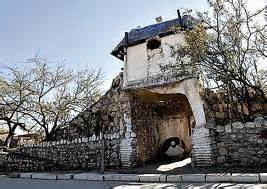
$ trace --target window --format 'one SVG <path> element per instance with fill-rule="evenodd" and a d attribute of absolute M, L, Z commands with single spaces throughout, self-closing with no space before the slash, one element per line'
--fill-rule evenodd
<path fill-rule="evenodd" d="M 151 50 L 158 49 L 161 45 L 161 41 L 157 39 L 152 39 L 148 41 L 147 44 L 147 49 Z"/>

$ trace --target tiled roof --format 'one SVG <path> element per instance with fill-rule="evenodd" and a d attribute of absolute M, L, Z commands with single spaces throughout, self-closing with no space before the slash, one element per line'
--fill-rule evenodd
<path fill-rule="evenodd" d="M 188 24 L 188 18 L 192 18 L 191 16 L 187 15 L 186 15 L 182 17 L 181 22 L 181 24 L 179 18 L 151 25 L 141 28 L 134 29 L 129 32 L 128 35 L 128 43 L 126 44 L 125 36 L 122 40 L 112 51 L 111 54 L 120 59 L 123 60 L 123 56 L 122 51 L 123 53 L 123 47 L 133 46 L 134 45 L 142 43 L 147 39 L 152 38 L 157 36 L 166 35 L 173 33 L 172 30 L 173 26 L 180 26 L 186 28 L 190 27 Z"/>

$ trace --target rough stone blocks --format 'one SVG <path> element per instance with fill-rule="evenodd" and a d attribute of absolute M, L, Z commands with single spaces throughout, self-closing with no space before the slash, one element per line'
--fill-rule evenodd
<path fill-rule="evenodd" d="M 206 177 L 206 181 L 209 182 L 230 182 L 231 180 L 231 174 L 229 173 L 219 173 L 217 174 L 207 174 Z"/>
<path fill-rule="evenodd" d="M 182 181 L 185 182 L 205 182 L 205 174 L 182 174 Z"/>
<path fill-rule="evenodd" d="M 244 173 L 246 174 L 238 173 L 234 173 L 236 174 L 232 174 L 231 179 L 231 181 L 236 182 L 259 182 L 259 174 L 252 174 Z"/>

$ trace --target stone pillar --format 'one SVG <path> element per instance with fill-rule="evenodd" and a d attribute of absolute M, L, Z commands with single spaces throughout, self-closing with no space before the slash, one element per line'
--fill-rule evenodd
<path fill-rule="evenodd" d="M 206 128 L 206 120 L 204 111 L 203 104 L 200 94 L 199 87 L 199 81 L 196 79 L 192 79 L 185 82 L 184 86 L 184 90 L 185 94 L 187 97 L 191 107 L 195 120 L 195 126 L 192 131 L 191 139 L 192 147 L 192 162 L 193 166 L 210 166 L 214 164 L 213 158 L 213 154 L 212 141 L 210 136 L 210 132 L 208 128 Z"/>
<path fill-rule="evenodd" d="M 201 127 L 195 127 L 192 132 L 191 138 L 192 148 L 192 160 L 193 166 L 197 167 L 202 166 L 212 166 L 214 163 L 213 150 L 212 146 L 212 142 L 209 129 L 203 126 Z"/>
<path fill-rule="evenodd" d="M 184 92 L 189 102 L 195 119 L 196 127 L 201 127 L 206 124 L 206 120 L 204 110 L 202 101 L 199 90 L 199 81 L 196 79 L 190 79 L 184 83 Z"/>
<path fill-rule="evenodd" d="M 120 153 L 121 165 L 124 167 L 132 168 L 135 164 L 134 159 L 134 141 L 136 136 L 132 129 L 132 123 L 130 115 L 130 112 L 124 112 L 123 115 L 123 123 L 124 132 L 123 132 L 121 141 L 120 146 Z"/>

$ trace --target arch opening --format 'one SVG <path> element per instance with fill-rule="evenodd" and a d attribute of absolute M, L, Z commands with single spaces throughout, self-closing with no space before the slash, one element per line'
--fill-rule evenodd
<path fill-rule="evenodd" d="M 187 98 L 184 94 L 163 94 L 146 91 L 139 91 L 134 93 L 133 97 L 135 109 L 132 109 L 133 123 L 135 125 L 138 139 L 137 159 L 142 163 L 151 161 L 155 162 L 174 161 L 178 161 L 189 157 L 192 149 L 192 146 L 190 140 L 191 132 L 194 120 L 192 110 Z"/>

